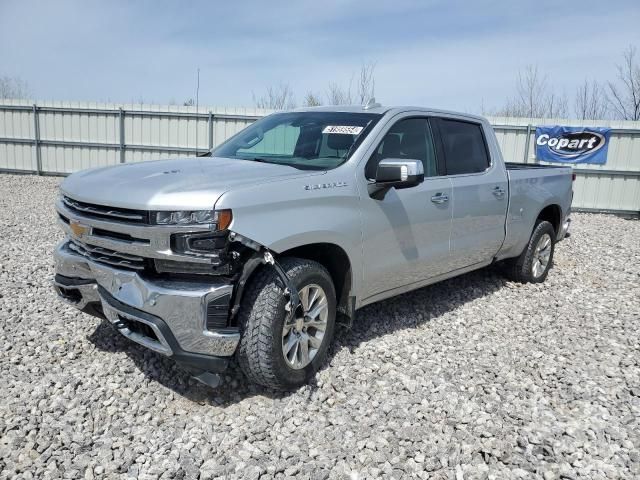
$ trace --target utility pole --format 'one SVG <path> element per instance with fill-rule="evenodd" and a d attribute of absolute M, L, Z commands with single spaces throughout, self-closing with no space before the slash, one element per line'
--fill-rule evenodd
<path fill-rule="evenodd" d="M 196 119 L 195 123 L 196 127 L 196 136 L 195 140 L 196 148 L 196 156 L 197 156 L 199 152 L 198 135 L 198 130 L 199 117 L 197 116 L 199 112 L 199 83 L 200 69 L 198 66 L 197 71 L 197 76 L 196 99 Z"/>

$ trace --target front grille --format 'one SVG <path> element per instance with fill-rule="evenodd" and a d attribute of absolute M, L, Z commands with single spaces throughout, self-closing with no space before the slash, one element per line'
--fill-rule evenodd
<path fill-rule="evenodd" d="M 91 231 L 91 235 L 95 236 L 112 239 L 123 241 L 130 243 L 134 243 L 146 245 L 150 245 L 150 240 L 146 239 L 137 238 L 125 233 L 118 232 L 101 229 L 93 227 Z"/>
<path fill-rule="evenodd" d="M 96 262 L 122 268 L 133 270 L 145 270 L 146 262 L 143 257 L 111 250 L 106 248 L 70 241 L 67 246 L 73 251 L 84 257 Z"/>
<path fill-rule="evenodd" d="M 78 201 L 63 195 L 63 202 L 67 208 L 74 212 L 82 215 L 99 219 L 108 220 L 122 221 L 130 223 L 138 223 L 143 224 L 148 223 L 148 212 L 137 210 L 112 207 L 87 203 Z"/>

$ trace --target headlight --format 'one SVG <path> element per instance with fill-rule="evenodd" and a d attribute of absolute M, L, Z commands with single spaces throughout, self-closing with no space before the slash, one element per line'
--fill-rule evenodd
<path fill-rule="evenodd" d="M 155 220 L 157 224 L 166 225 L 177 225 L 200 224 L 214 223 L 214 211 L 204 210 L 206 211 L 162 211 L 156 212 Z"/>
<path fill-rule="evenodd" d="M 226 230 L 231 223 L 232 218 L 232 214 L 231 210 L 199 210 L 197 211 L 158 211 L 153 213 L 152 217 L 155 224 L 162 225 L 187 225 L 210 224 L 214 225 L 214 230 Z"/>

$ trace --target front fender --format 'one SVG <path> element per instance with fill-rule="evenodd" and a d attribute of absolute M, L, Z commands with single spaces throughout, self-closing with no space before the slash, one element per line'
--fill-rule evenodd
<path fill-rule="evenodd" d="M 326 174 L 234 189 L 223 194 L 215 205 L 215 209 L 231 209 L 233 213 L 233 220 L 229 229 L 278 253 L 294 248 L 316 243 L 324 243 L 335 244 L 345 251 L 350 261 L 352 272 L 352 291 L 355 296 L 359 290 L 362 273 L 362 233 L 358 191 L 354 183 L 348 181 L 349 175 L 345 173 L 341 174 L 339 168 Z M 309 185 L 321 187 L 308 189 Z"/>

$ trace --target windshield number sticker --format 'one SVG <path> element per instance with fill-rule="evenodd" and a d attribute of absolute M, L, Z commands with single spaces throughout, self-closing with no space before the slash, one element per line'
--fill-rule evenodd
<path fill-rule="evenodd" d="M 324 128 L 322 134 L 337 134 L 358 135 L 362 131 L 364 127 L 360 126 L 333 126 L 329 125 Z"/>

